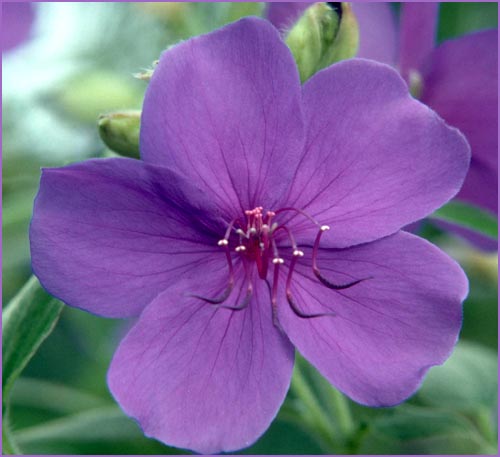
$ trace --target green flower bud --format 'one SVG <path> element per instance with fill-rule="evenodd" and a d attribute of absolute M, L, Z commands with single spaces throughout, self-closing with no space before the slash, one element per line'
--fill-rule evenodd
<path fill-rule="evenodd" d="M 359 42 L 359 34 L 358 25 L 352 9 L 348 3 L 316 3 L 309 7 L 290 30 L 285 38 L 286 42 L 295 58 L 299 71 L 301 81 L 304 82 L 318 71 L 338 61 L 353 57 L 357 53 Z"/>
<path fill-rule="evenodd" d="M 141 112 L 137 110 L 129 110 L 100 115 L 98 122 L 99 132 L 101 138 L 108 148 L 122 155 L 133 158 L 139 158 L 139 143 L 140 121 Z"/>

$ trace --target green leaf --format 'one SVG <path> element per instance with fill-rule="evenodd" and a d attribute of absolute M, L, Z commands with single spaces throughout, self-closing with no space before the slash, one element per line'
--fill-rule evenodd
<path fill-rule="evenodd" d="M 475 412 L 484 408 L 494 410 L 497 399 L 497 360 L 495 352 L 480 345 L 465 342 L 461 342 L 457 346 L 452 356 L 444 365 L 435 367 L 430 370 L 418 394 L 420 399 L 426 404 L 461 412 Z"/>
<path fill-rule="evenodd" d="M 490 453 L 494 451 L 493 447 L 484 440 L 472 423 L 459 415 L 420 408 L 404 406 L 395 410 L 393 415 L 389 417 L 381 417 L 370 423 L 368 430 L 357 453 L 364 454 L 475 454 Z"/>
<path fill-rule="evenodd" d="M 112 399 L 106 399 L 76 388 L 39 379 L 20 377 L 15 383 L 11 391 L 11 397 L 10 399 L 12 407 L 21 406 L 27 407 L 33 409 L 40 409 L 60 414 L 70 414 L 101 407 L 108 406 Z"/>
<path fill-rule="evenodd" d="M 72 415 L 50 421 L 43 424 L 30 427 L 20 430 L 14 435 L 17 441 L 21 446 L 48 441 L 79 441 L 83 442 L 88 441 L 128 441 L 141 438 L 143 435 L 139 427 L 133 420 L 129 418 L 116 406 L 110 406 L 108 407 L 98 408 Z"/>
<path fill-rule="evenodd" d="M 438 32 L 438 42 L 448 39 L 453 38 L 482 29 L 493 28 L 497 28 L 498 24 L 498 2 L 442 2 L 440 6 L 440 18 Z"/>
<path fill-rule="evenodd" d="M 493 215 L 477 207 L 456 201 L 452 201 L 447 204 L 433 213 L 430 217 L 435 219 L 453 223 L 460 225 L 464 227 L 478 232 L 493 238 L 498 238 L 498 221 Z"/>
<path fill-rule="evenodd" d="M 33 276 L 10 302 L 2 313 L 3 328 L 2 341 L 2 365 L 3 375 L 2 384 L 3 404 L 15 380 L 35 353 L 46 337 L 50 334 L 56 323 L 62 309 L 63 304 L 48 294 L 41 286 L 37 279 Z"/>
<path fill-rule="evenodd" d="M 156 455 L 173 454 L 185 454 L 185 451 L 168 447 L 155 440 L 145 437 L 143 433 L 135 421 L 124 414 L 117 405 L 101 407 L 51 420 L 39 425 L 30 426 L 16 431 L 14 437 L 16 441 L 27 454 L 50 454 L 93 455 L 103 452 L 107 455 L 124 454 L 152 454 Z"/>

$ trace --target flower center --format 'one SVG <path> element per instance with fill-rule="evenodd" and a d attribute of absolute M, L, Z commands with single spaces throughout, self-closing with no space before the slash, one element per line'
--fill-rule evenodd
<path fill-rule="evenodd" d="M 320 242 L 322 234 L 331 228 L 327 225 L 322 225 L 316 220 L 300 209 L 288 207 L 273 211 L 263 212 L 263 208 L 259 206 L 251 210 L 246 210 L 243 218 L 237 218 L 229 223 L 224 238 L 218 241 L 218 245 L 224 249 L 228 265 L 229 275 L 228 284 L 225 291 L 218 298 L 206 298 L 198 295 L 194 296 L 213 305 L 234 310 L 240 310 L 245 308 L 250 302 L 252 295 L 252 283 L 250 275 L 251 269 L 255 264 L 259 277 L 269 285 L 273 312 L 273 320 L 275 325 L 279 326 L 277 319 L 277 304 L 278 286 L 280 278 L 280 268 L 286 261 L 279 255 L 278 242 L 284 238 L 289 240 L 289 244 L 285 249 L 291 249 L 291 259 L 288 266 L 288 272 L 285 285 L 286 298 L 293 312 L 301 318 L 311 318 L 323 316 L 334 316 L 333 312 L 310 314 L 303 312 L 295 300 L 292 293 L 292 280 L 297 261 L 305 254 L 298 247 L 291 229 L 285 224 L 279 222 L 279 214 L 293 212 L 308 219 L 312 223 L 318 227 L 318 232 L 315 238 L 312 250 L 312 269 L 317 279 L 323 286 L 336 290 L 347 289 L 369 278 L 359 279 L 346 284 L 335 284 L 323 276 L 320 271 L 317 260 Z M 235 283 L 232 252 L 237 253 L 241 258 L 247 282 L 247 292 L 245 298 L 241 304 L 233 306 L 223 304 L 231 294 Z M 267 279 L 269 268 L 273 268 L 272 279 L 272 287 Z"/>

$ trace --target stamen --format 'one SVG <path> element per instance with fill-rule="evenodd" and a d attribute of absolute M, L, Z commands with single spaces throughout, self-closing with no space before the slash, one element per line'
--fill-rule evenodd
<path fill-rule="evenodd" d="M 230 252 L 227 240 L 223 239 L 218 242 L 218 245 L 224 247 L 227 263 L 228 261 L 229 277 L 228 284 L 225 290 L 219 297 L 213 298 L 208 298 L 198 295 L 194 294 L 190 295 L 211 304 L 219 304 L 224 302 L 228 298 L 232 291 L 234 287 L 234 271 Z"/>
<path fill-rule="evenodd" d="M 326 316 L 335 317 L 336 315 L 334 312 L 322 313 L 309 314 L 302 311 L 298 308 L 291 294 L 287 292 L 287 300 L 292 310 L 298 317 L 307 319 L 311 318 L 326 317 Z"/>
<path fill-rule="evenodd" d="M 297 245 L 293 236 L 293 235 L 287 226 L 283 225 L 276 227 L 273 232 L 274 234 L 278 232 L 280 230 L 282 230 L 286 232 L 289 238 L 292 245 L 293 250 L 297 249 Z"/>
<path fill-rule="evenodd" d="M 251 300 L 253 291 L 253 288 L 250 275 L 248 269 L 247 261 L 243 261 L 243 266 L 245 274 L 245 278 L 248 283 L 246 297 L 240 305 L 231 306 L 233 305 L 219 305 L 218 307 L 232 310 L 237 311 L 244 309 L 247 307 Z M 239 299 L 239 294 L 238 297 Z"/>
<path fill-rule="evenodd" d="M 223 305 L 221 304 L 216 307 L 221 308 L 228 309 L 232 310 L 237 311 L 245 309 L 249 304 L 251 300 L 253 291 L 253 288 L 251 284 L 249 284 L 245 298 L 241 304 L 233 306 L 229 305 Z"/>
<path fill-rule="evenodd" d="M 236 222 L 240 222 L 240 226 L 241 224 L 239 218 L 235 218 L 230 222 L 225 234 L 224 239 L 224 240 L 228 240 L 230 235 L 230 233 L 233 227 Z"/>
<path fill-rule="evenodd" d="M 284 263 L 283 259 L 276 257 L 272 261 L 275 266 L 274 268 L 273 281 L 271 295 L 272 313 L 273 325 L 278 328 L 281 328 L 278 320 L 277 311 L 277 294 L 278 288 L 279 270 L 279 266 Z"/>
<path fill-rule="evenodd" d="M 336 290 L 340 290 L 347 289 L 358 284 L 363 281 L 369 279 L 373 279 L 371 277 L 364 278 L 347 283 L 338 285 L 325 278 L 321 273 L 317 264 L 317 258 L 319 249 L 319 245 L 322 234 L 326 231 L 330 230 L 330 227 L 327 225 L 322 225 L 316 237 L 313 248 L 312 261 L 313 272 L 320 282 L 328 288 Z"/>
<path fill-rule="evenodd" d="M 293 211 L 304 216 L 305 217 L 317 226 L 320 226 L 320 223 L 313 218 L 302 210 L 296 208 L 290 207 L 285 207 L 275 211 L 276 215 L 283 212 L 288 211 Z"/>

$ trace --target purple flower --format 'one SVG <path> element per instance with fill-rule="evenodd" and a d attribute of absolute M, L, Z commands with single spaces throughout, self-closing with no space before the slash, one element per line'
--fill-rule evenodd
<path fill-rule="evenodd" d="M 22 43 L 29 37 L 34 17 L 33 5 L 28 2 L 2 2 L 2 52 L 9 51 Z"/>
<path fill-rule="evenodd" d="M 43 171 L 31 227 L 32 269 L 49 292 L 67 303 L 106 317 L 140 316 L 138 322 L 121 343 L 111 364 L 108 380 L 112 393 L 127 414 L 137 419 L 146 434 L 166 443 L 204 453 L 235 450 L 253 443 L 270 424 L 288 392 L 296 347 L 330 382 L 359 403 L 375 406 L 399 404 L 416 390 L 428 368 L 446 360 L 455 344 L 461 324 L 461 303 L 467 293 L 467 280 L 459 266 L 429 242 L 398 229 L 428 214 L 451 198 L 459 189 L 468 168 L 469 148 L 462 135 L 409 95 L 402 79 L 388 66 L 364 60 L 344 61 L 316 74 L 302 88 L 293 58 L 274 27 L 259 18 L 242 20 L 212 33 L 183 42 L 163 54 L 153 76 L 144 101 L 141 136 L 142 161 L 127 159 L 100 159 Z"/>
<path fill-rule="evenodd" d="M 438 4 L 432 3 L 405 4 L 402 10 L 400 41 L 400 66 L 402 75 L 408 80 L 414 75 L 422 80 L 421 100 L 440 114 L 449 124 L 458 128 L 465 134 L 471 146 L 472 155 L 470 170 L 457 198 L 482 207 L 496 214 L 498 210 L 497 186 L 498 182 L 498 113 L 497 109 L 498 97 L 497 30 L 480 31 L 454 40 L 447 41 L 435 48 L 435 32 L 437 20 Z"/>
<path fill-rule="evenodd" d="M 472 157 L 469 173 L 457 198 L 498 214 L 498 138 L 497 134 L 498 116 L 498 97 L 497 30 L 480 31 L 457 39 L 447 41 L 436 47 L 435 37 L 439 3 L 402 3 L 401 22 L 399 30 L 389 3 L 353 3 L 353 9 L 359 24 L 360 34 L 360 48 L 357 56 L 384 62 L 397 68 L 408 83 L 417 87 L 419 99 L 433 109 L 451 125 L 460 129 L 466 136 L 471 146 Z M 282 31 L 290 26 L 311 3 L 273 3 L 268 3 L 267 18 Z M 489 250 L 497 248 L 497 241 L 453 224 L 438 222 L 443 226 L 466 238 L 477 246 Z"/>

